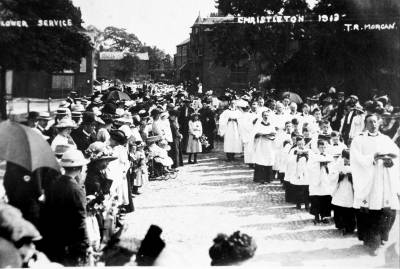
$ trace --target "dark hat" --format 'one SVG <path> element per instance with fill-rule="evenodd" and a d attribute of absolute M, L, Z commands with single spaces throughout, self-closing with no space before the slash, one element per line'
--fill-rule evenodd
<path fill-rule="evenodd" d="M 174 109 L 175 110 L 171 110 L 169 113 L 170 117 L 172 116 L 179 117 L 179 113 L 180 114 L 178 110 Z"/>
<path fill-rule="evenodd" d="M 127 140 L 127 137 L 126 137 L 124 132 L 120 130 L 111 130 L 110 133 L 111 140 L 112 139 L 122 145 L 125 144 L 126 144 Z"/>
<path fill-rule="evenodd" d="M 82 123 L 80 124 L 84 125 L 88 125 L 92 124 L 96 122 L 96 117 L 94 113 L 92 112 L 85 112 L 83 113 L 82 114 Z"/>
<path fill-rule="evenodd" d="M 117 106 L 113 103 L 106 103 L 102 110 L 102 113 L 109 114 L 115 114 L 116 112 Z"/>
<path fill-rule="evenodd" d="M 30 120 L 37 120 L 39 116 L 39 113 L 35 111 L 32 111 L 28 113 L 27 119 Z"/>
<path fill-rule="evenodd" d="M 348 159 L 350 159 L 350 150 L 348 149 L 344 149 L 342 152 L 342 157 Z"/>

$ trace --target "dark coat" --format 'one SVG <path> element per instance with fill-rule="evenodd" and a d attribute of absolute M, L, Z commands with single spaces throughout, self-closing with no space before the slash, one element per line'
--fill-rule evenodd
<path fill-rule="evenodd" d="M 48 254 L 49 258 L 55 261 L 61 261 L 66 254 L 66 248 L 70 250 L 69 254 L 73 253 L 78 256 L 84 254 L 89 244 L 85 221 L 86 215 L 86 196 L 84 186 L 80 185 L 75 179 L 62 174 L 52 185 L 45 204 L 46 210 L 46 232 L 43 236 L 49 249 Z"/>
<path fill-rule="evenodd" d="M 181 134 L 179 128 L 180 127 L 176 125 L 176 123 L 170 120 L 170 126 L 172 134 L 173 141 L 174 142 L 170 143 L 171 149 L 168 153 L 171 158 L 173 159 L 174 163 L 174 167 L 181 166 L 183 166 L 182 150 L 181 143 Z"/>
<path fill-rule="evenodd" d="M 204 135 L 208 138 L 208 141 L 210 145 L 209 147 L 211 150 L 214 146 L 214 135 L 217 127 L 216 124 L 215 116 L 215 112 L 211 110 L 212 109 L 208 107 L 204 107 L 199 110 L 200 116 L 200 120 L 202 124 L 203 130 Z"/>
<path fill-rule="evenodd" d="M 89 145 L 96 141 L 96 137 L 93 133 L 88 136 L 88 135 L 83 132 L 83 127 L 79 127 L 71 132 L 71 136 L 77 146 L 77 149 L 83 152 L 89 147 Z"/>
<path fill-rule="evenodd" d="M 98 169 L 89 166 L 88 167 L 87 175 L 85 180 L 85 184 L 86 194 L 89 195 L 94 195 L 96 194 L 96 192 L 99 197 L 105 197 L 103 196 L 110 193 L 110 189 L 112 182 L 112 180 L 108 179 L 105 174 L 101 173 Z"/>
<path fill-rule="evenodd" d="M 22 167 L 16 164 L 7 161 L 3 182 L 6 194 L 9 200 L 9 204 L 19 209 L 22 213 L 24 218 L 31 222 L 36 226 L 38 226 L 40 214 L 40 204 L 38 199 L 42 194 L 41 181 L 37 173 L 33 173 Z"/>
<path fill-rule="evenodd" d="M 183 136 L 182 144 L 182 148 L 185 149 L 186 149 L 188 137 L 189 129 L 189 122 L 190 116 L 193 112 L 194 114 L 194 109 L 190 107 L 186 106 L 183 106 L 179 108 L 179 112 L 178 121 L 180 127 L 180 131 Z"/>

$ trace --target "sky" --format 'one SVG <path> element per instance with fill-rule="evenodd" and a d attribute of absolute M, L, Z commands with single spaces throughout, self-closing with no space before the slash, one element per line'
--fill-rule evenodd
<path fill-rule="evenodd" d="M 84 26 L 93 25 L 102 30 L 108 26 L 112 26 L 124 28 L 130 33 L 135 34 L 141 42 L 151 46 L 156 46 L 167 53 L 172 55 L 176 53 L 176 45 L 188 38 L 191 31 L 191 27 L 199 14 L 204 18 L 212 12 L 216 12 L 214 0 L 72 0 L 73 4 L 81 9 Z"/>

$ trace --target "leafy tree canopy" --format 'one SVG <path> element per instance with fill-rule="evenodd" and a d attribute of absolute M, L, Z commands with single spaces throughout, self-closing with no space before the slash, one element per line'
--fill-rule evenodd
<path fill-rule="evenodd" d="M 91 47 L 90 40 L 84 33 L 84 29 L 80 26 L 82 22 L 80 9 L 74 6 L 71 1 L 67 0 L 0 0 L 0 19 L 5 20 L 9 19 L 16 20 L 26 20 L 31 27 L 27 28 L 23 27 L 19 28 L 13 27 L 8 28 L 4 27 L 0 29 L 0 64 L 6 69 L 25 70 L 23 69 L 36 70 L 57 71 L 65 69 L 70 69 L 76 66 Z M 71 19 L 73 27 L 34 27 L 38 19 L 50 19 L 48 18 L 62 20 Z"/>

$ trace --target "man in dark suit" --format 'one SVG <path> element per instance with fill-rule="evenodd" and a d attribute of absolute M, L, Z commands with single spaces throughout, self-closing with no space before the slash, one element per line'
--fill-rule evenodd
<path fill-rule="evenodd" d="M 96 118 L 94 113 L 92 112 L 84 112 L 82 122 L 79 128 L 76 129 L 71 132 L 71 136 L 76 144 L 78 149 L 79 150 L 83 152 L 88 148 L 90 144 L 96 141 L 96 132 L 95 134 L 96 126 Z"/>
<path fill-rule="evenodd" d="M 169 118 L 173 142 L 169 143 L 171 148 L 171 149 L 168 153 L 171 158 L 173 159 L 174 163 L 172 167 L 176 168 L 179 166 L 183 166 L 182 149 L 181 141 L 183 136 L 180 132 L 179 125 L 177 118 L 179 116 L 179 112 L 177 110 L 173 110 L 169 112 L 170 117 Z"/>
<path fill-rule="evenodd" d="M 39 112 L 39 115 L 37 119 L 38 121 L 36 127 L 42 134 L 42 135 L 46 137 L 46 136 L 50 138 L 52 136 L 52 132 L 48 129 L 47 128 L 48 122 L 52 119 L 49 113 L 47 112 Z"/>
<path fill-rule="evenodd" d="M 52 261 L 61 263 L 67 266 L 80 266 L 85 265 L 87 252 L 89 247 L 89 243 L 85 221 L 86 215 L 86 196 L 85 189 L 80 179 L 83 166 L 88 163 L 81 152 L 77 150 L 68 150 L 62 157 L 60 164 L 65 169 L 65 174 L 59 177 L 51 186 L 45 205 L 45 217 L 46 228 L 43 235 L 46 248 L 45 252 Z"/>
<path fill-rule="evenodd" d="M 341 130 L 342 136 L 346 144 L 349 145 L 349 135 L 353 119 L 356 115 L 356 113 L 353 108 L 354 108 L 358 101 L 358 99 L 355 95 L 351 95 L 349 99 L 346 102 L 346 106 L 348 107 L 348 111 L 345 116 Z"/>
<path fill-rule="evenodd" d="M 192 113 L 194 113 L 194 109 L 190 106 L 191 102 L 190 100 L 184 100 L 184 104 L 180 107 L 179 112 L 178 122 L 180 127 L 181 134 L 183 135 L 182 146 L 183 151 L 185 154 L 187 144 L 189 129 L 189 118 Z"/>

